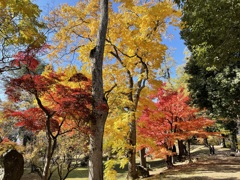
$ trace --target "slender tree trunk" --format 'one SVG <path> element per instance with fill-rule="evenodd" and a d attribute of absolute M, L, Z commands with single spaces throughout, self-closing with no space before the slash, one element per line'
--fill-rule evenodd
<path fill-rule="evenodd" d="M 108 19 L 108 0 L 100 0 L 100 23 L 97 38 L 96 48 L 92 49 L 90 53 L 90 57 L 92 61 L 92 86 L 93 104 L 92 108 L 93 118 L 90 123 L 91 128 L 90 143 L 90 148 L 89 171 L 89 180 L 103 180 L 103 171 L 102 152 L 103 136 L 104 130 L 104 126 L 107 118 L 108 112 L 108 107 L 107 102 L 104 96 L 102 74 L 103 58 L 105 42 L 107 29 Z"/>
<path fill-rule="evenodd" d="M 238 146 L 237 136 L 237 132 L 235 131 L 234 130 L 231 134 L 231 139 L 232 142 L 231 145 L 232 143 L 231 148 L 233 151 L 237 151 L 236 150 Z"/>
<path fill-rule="evenodd" d="M 50 179 L 49 175 L 49 171 L 52 158 L 57 145 L 57 138 L 55 138 L 53 139 L 50 134 L 49 129 L 50 131 L 50 125 L 49 123 L 49 127 L 46 133 L 47 135 L 48 143 L 47 152 L 45 160 L 44 168 L 43 169 L 42 178 L 43 180 L 47 180 Z"/>
<path fill-rule="evenodd" d="M 183 140 L 178 140 L 178 148 L 179 152 L 178 159 L 181 163 L 183 156 L 184 154 L 185 156 L 185 151 L 184 147 Z"/>
<path fill-rule="evenodd" d="M 143 150 L 142 148 L 139 152 L 140 156 L 140 165 L 146 168 L 146 159 L 145 154 L 146 156 L 145 149 L 144 147 Z"/>
<path fill-rule="evenodd" d="M 131 179 L 136 179 L 138 175 L 137 176 L 136 165 L 136 124 L 135 115 L 134 118 L 131 118 L 131 122 L 129 124 L 130 126 L 129 143 L 131 146 L 131 147 L 128 151 L 128 179 L 133 180 Z"/>
<path fill-rule="evenodd" d="M 208 139 L 209 138 L 204 138 L 204 144 L 207 148 L 209 146 Z"/>
<path fill-rule="evenodd" d="M 189 163 L 192 163 L 193 162 L 191 158 L 191 154 L 190 150 L 191 140 L 187 140 L 188 148 L 188 153 Z"/>
<path fill-rule="evenodd" d="M 222 138 L 223 148 L 227 148 L 226 147 L 225 137 Z"/>
<path fill-rule="evenodd" d="M 46 156 L 43 170 L 42 177 L 43 180 L 47 180 L 48 178 L 50 164 L 51 158 L 52 142 L 52 140 L 49 132 L 47 132 L 47 138 L 48 140 Z"/>
<path fill-rule="evenodd" d="M 172 156 L 167 155 L 166 160 L 167 168 L 170 169 L 174 167 L 173 163 L 172 162 Z"/>

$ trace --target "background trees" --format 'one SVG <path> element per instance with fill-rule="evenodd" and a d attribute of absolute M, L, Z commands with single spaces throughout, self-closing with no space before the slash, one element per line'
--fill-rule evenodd
<path fill-rule="evenodd" d="M 232 138 L 232 148 L 236 150 L 237 138 L 236 134 L 238 130 L 237 124 L 238 114 L 237 109 L 239 109 L 238 101 L 239 98 L 237 92 L 239 90 L 238 86 L 239 52 L 239 36 L 237 30 L 239 27 L 239 21 L 236 17 L 239 13 L 239 5 L 237 5 L 237 1 L 231 0 L 229 1 L 213 1 L 209 2 L 185 1 L 178 1 L 181 6 L 183 11 L 183 15 L 182 19 L 184 24 L 181 33 L 182 37 L 191 53 L 191 57 L 189 58 L 185 69 L 190 78 L 187 80 L 191 98 L 193 104 L 201 108 L 206 108 L 211 115 L 218 119 L 221 124 L 227 129 L 230 130 Z"/>
<path fill-rule="evenodd" d="M 220 119 L 228 120 L 232 127 L 233 134 L 235 134 L 238 128 L 237 124 L 239 104 L 239 98 L 238 93 L 239 89 L 238 85 L 239 79 L 239 62 L 240 58 L 239 54 L 240 50 L 239 45 L 239 17 L 239 3 L 234 0 L 224 1 L 226 0 L 216 1 L 206 1 L 202 2 L 198 1 L 183 1 L 182 7 L 183 13 L 182 21 L 184 23 L 181 35 L 191 53 L 191 56 L 187 62 L 186 73 L 190 75 L 190 79 L 188 80 L 192 103 L 202 108 L 206 108 L 212 115 Z M 235 139 L 233 144 L 237 144 Z M 232 135 L 235 137 L 236 140 L 236 135 Z M 231 126 L 225 126 L 229 128 Z"/>
<path fill-rule="evenodd" d="M 213 65 L 218 66 L 228 65 L 229 62 L 235 62 L 240 60 L 239 51 L 240 53 L 239 34 L 239 18 L 240 8 L 239 4 L 237 0 L 222 0 L 202 1 L 192 0 L 190 1 L 184 1 L 182 8 L 183 14 L 182 18 L 183 24 L 183 28 L 181 32 L 181 35 L 196 62 L 205 66 L 205 67 Z"/>
<path fill-rule="evenodd" d="M 233 63 L 226 66 L 222 68 L 217 68 L 219 69 L 213 68 L 205 69 L 204 67 L 200 66 L 192 59 L 187 63 L 186 69 L 186 73 L 187 73 L 192 77 L 188 80 L 189 84 L 189 89 L 192 99 L 192 103 L 198 105 L 201 109 L 206 108 L 212 115 L 218 119 L 226 119 L 222 122 L 226 128 L 231 131 L 233 143 L 232 144 L 233 149 L 236 149 L 237 139 L 236 135 L 238 131 L 237 122 L 239 118 L 239 112 L 238 114 L 239 104 L 239 98 L 240 100 L 239 93 L 239 62 Z"/>

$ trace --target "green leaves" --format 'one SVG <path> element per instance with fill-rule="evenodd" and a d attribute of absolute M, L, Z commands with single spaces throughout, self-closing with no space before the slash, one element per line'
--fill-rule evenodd
<path fill-rule="evenodd" d="M 196 64 L 196 60 L 195 62 L 192 58 L 187 64 L 186 71 L 192 77 L 188 81 L 189 85 L 189 89 L 192 99 L 192 103 L 197 105 L 201 108 L 206 108 L 212 113 L 216 116 L 236 118 L 238 114 L 238 110 L 240 107 L 240 102 L 239 104 L 240 97 L 239 93 L 240 89 L 240 63 L 233 63 L 225 67 L 220 69 L 212 68 L 205 68 Z"/>
<path fill-rule="evenodd" d="M 206 66 L 213 65 L 220 67 L 225 65 L 231 62 L 235 62 L 240 60 L 239 51 L 240 53 L 240 39 L 239 35 L 240 25 L 240 6 L 238 0 L 218 0 L 204 1 L 192 0 L 184 3 L 183 10 L 183 15 L 182 20 L 185 24 L 181 32 L 181 35 L 192 54 L 199 64 Z"/>

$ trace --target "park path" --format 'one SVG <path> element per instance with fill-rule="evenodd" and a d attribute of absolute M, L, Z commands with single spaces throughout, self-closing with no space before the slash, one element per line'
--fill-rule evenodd
<path fill-rule="evenodd" d="M 174 169 L 167 170 L 166 168 L 159 169 L 152 172 L 152 175 L 156 175 L 148 179 L 152 180 L 156 179 L 169 180 L 177 180 L 181 179 L 188 180 L 240 180 L 240 157 L 230 156 L 230 150 L 225 148 L 221 148 L 220 146 L 215 146 L 215 155 L 209 155 L 209 148 L 201 146 L 196 149 L 192 152 L 194 163 L 187 163 L 189 162 L 181 163 L 177 163 Z"/>

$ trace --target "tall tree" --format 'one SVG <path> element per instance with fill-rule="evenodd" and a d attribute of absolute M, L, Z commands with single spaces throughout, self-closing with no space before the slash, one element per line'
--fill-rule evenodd
<path fill-rule="evenodd" d="M 108 19 L 108 0 L 100 0 L 100 22 L 98 31 L 97 36 L 96 45 L 90 52 L 90 57 L 92 60 L 92 85 L 93 105 L 92 107 L 93 119 L 90 123 L 91 130 L 90 143 L 90 148 L 89 171 L 89 179 L 94 180 L 103 180 L 103 150 L 102 148 L 103 144 L 103 140 L 104 128 L 108 113 L 108 106 L 107 101 L 104 94 L 102 68 L 103 70 L 103 62 L 105 43 L 107 31 Z"/>
<path fill-rule="evenodd" d="M 193 57 L 197 60 L 196 62 L 206 67 L 210 65 L 221 66 L 228 65 L 229 62 L 235 62 L 240 60 L 240 38 L 239 34 L 240 30 L 240 22 L 239 18 L 240 14 L 240 8 L 238 0 L 219 0 L 203 1 L 193 0 L 189 1 L 183 0 L 182 8 L 183 14 L 182 18 L 183 24 L 183 28 L 181 31 L 181 35 L 185 42 L 188 48 L 191 52 Z"/>
<path fill-rule="evenodd" d="M 44 28 L 44 24 L 38 20 L 41 12 L 37 5 L 32 3 L 31 0 L 21 0 L 17 1 L 13 0 L 6 1 L 2 0 L 0 2 L 0 73 L 17 68 L 10 65 L 9 63 L 15 58 L 13 56 L 20 51 L 24 51 L 29 48 L 39 48 L 43 44 L 45 40 L 45 36 L 41 31 L 42 28 Z"/>
<path fill-rule="evenodd" d="M 239 113 L 238 111 L 240 107 L 239 101 L 240 99 L 239 92 L 240 88 L 239 86 L 240 78 L 239 74 L 240 62 L 231 63 L 227 66 L 220 68 L 206 68 L 199 65 L 196 62 L 192 57 L 188 62 L 185 69 L 186 73 L 190 75 L 188 82 L 188 86 L 191 98 L 192 98 L 192 103 L 203 109 L 206 108 L 211 114 L 217 118 L 221 118 L 228 119 L 230 123 L 224 123 L 229 130 L 233 133 L 234 140 L 233 144 L 236 144 L 237 122 L 239 118 Z M 234 122 L 230 121 L 236 121 Z"/>

